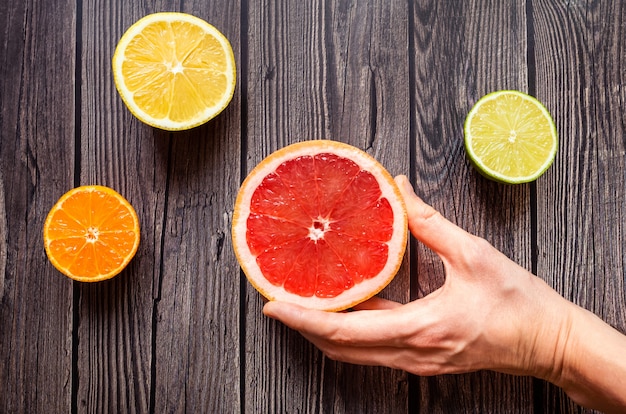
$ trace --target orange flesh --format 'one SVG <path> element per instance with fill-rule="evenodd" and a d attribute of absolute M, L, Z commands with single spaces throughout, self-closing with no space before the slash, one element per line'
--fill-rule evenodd
<path fill-rule="evenodd" d="M 45 235 L 48 245 L 49 253 L 58 266 L 70 275 L 92 278 L 118 272 L 125 264 L 129 255 L 134 254 L 136 240 L 138 236 L 135 219 L 127 206 L 120 202 L 115 196 L 100 191 L 86 191 L 75 194 L 64 201 L 60 209 L 53 211 Z"/>
<path fill-rule="evenodd" d="M 388 256 L 388 241 L 392 238 L 393 212 L 387 199 L 383 197 L 378 183 L 372 174 L 359 168 L 353 161 L 333 154 L 324 153 L 313 156 L 302 156 L 284 162 L 272 173 L 266 176 L 252 196 L 250 215 L 247 220 L 247 243 L 263 274 L 271 284 L 284 287 L 287 292 L 306 297 L 315 296 L 323 298 L 334 297 L 365 279 L 375 277 L 385 266 Z"/>

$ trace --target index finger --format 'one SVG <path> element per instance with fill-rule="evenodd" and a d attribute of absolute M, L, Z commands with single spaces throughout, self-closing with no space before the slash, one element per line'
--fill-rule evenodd
<path fill-rule="evenodd" d="M 289 327 L 300 332 L 306 336 L 320 338 L 336 344 L 359 346 L 400 346 L 400 342 L 406 335 L 405 328 L 411 326 L 410 321 L 406 319 L 402 312 L 396 312 L 398 308 L 381 310 L 364 310 L 345 313 L 334 313 L 304 308 L 294 304 L 281 302 L 268 302 L 264 307 L 263 311 L 265 315 L 280 321 Z"/>

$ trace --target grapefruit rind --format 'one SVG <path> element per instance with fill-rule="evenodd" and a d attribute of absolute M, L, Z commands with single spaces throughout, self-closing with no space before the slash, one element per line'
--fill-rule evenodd
<path fill-rule="evenodd" d="M 408 232 L 408 222 L 406 208 L 401 194 L 393 178 L 379 162 L 368 154 L 353 146 L 330 140 L 314 140 L 292 144 L 273 153 L 257 165 L 250 173 L 242 184 L 236 200 L 233 216 L 232 233 L 235 254 L 249 282 L 268 300 L 295 303 L 308 308 L 330 311 L 338 311 L 350 308 L 374 296 L 387 286 L 395 276 L 401 266 L 407 242 Z M 251 201 L 254 191 L 268 174 L 276 170 L 283 162 L 301 156 L 313 156 L 321 153 L 332 153 L 349 159 L 354 162 L 363 170 L 370 172 L 378 182 L 383 195 L 390 203 L 394 216 L 392 237 L 387 243 L 389 247 L 388 259 L 384 267 L 378 275 L 370 279 L 366 279 L 332 298 L 322 298 L 315 296 L 305 297 L 288 292 L 281 286 L 274 285 L 266 279 L 256 261 L 247 243 L 246 234 Z"/>

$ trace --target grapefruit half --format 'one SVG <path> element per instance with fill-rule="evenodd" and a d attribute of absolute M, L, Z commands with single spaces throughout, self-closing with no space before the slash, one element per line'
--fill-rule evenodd
<path fill-rule="evenodd" d="M 347 309 L 377 294 L 393 279 L 401 264 L 407 244 L 407 215 L 403 199 L 392 177 L 379 162 L 363 151 L 347 144 L 326 140 L 313 140 L 290 145 L 271 154 L 252 170 L 242 184 L 236 200 L 233 217 L 232 231 L 235 254 L 250 283 L 268 300 L 292 302 L 310 308 L 332 311 Z"/>

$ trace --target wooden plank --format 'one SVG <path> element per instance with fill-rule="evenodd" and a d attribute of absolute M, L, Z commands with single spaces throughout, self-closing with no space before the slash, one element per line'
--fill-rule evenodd
<path fill-rule="evenodd" d="M 347 142 L 365 150 L 378 159 L 394 174 L 408 173 L 408 66 L 397 62 L 407 62 L 407 11 L 405 2 L 380 1 L 249 2 L 249 23 L 247 108 L 248 132 L 246 161 L 248 171 L 271 152 L 292 142 L 323 138 Z M 360 367 L 329 361 L 295 332 L 261 316 L 263 303 L 259 294 L 247 285 L 246 303 L 248 311 L 246 317 L 245 412 L 405 412 L 408 404 L 408 379 L 406 373 L 383 368 Z M 402 301 L 409 299 L 409 272 L 406 264 L 384 295 Z"/>
<path fill-rule="evenodd" d="M 115 412 L 148 412 L 152 403 L 154 349 L 154 308 L 158 292 L 168 156 L 168 135 L 155 131 L 136 120 L 125 107 L 116 91 L 111 70 L 111 61 L 117 42 L 123 33 L 133 22 L 151 11 L 124 2 L 108 1 L 103 3 L 83 2 L 81 13 L 81 74 L 80 85 L 81 97 L 80 183 L 106 185 L 121 193 L 135 208 L 139 217 L 141 230 L 141 242 L 135 257 L 124 271 L 111 280 L 95 284 L 80 284 L 77 289 L 78 317 L 78 332 L 75 339 L 77 350 L 76 374 L 78 379 L 74 397 L 77 408 L 82 411 Z"/>
<path fill-rule="evenodd" d="M 527 269 L 532 269 L 530 199 L 531 185 L 505 186 L 494 183 L 480 176 L 467 161 L 463 145 L 463 126 L 466 115 L 477 100 L 486 93 L 501 89 L 528 90 L 526 52 L 527 33 L 524 4 L 516 1 L 498 1 L 442 2 L 426 0 L 412 3 L 413 91 L 412 111 L 415 141 L 415 185 L 417 194 L 456 224 L 472 233 L 485 238 L 509 257 Z M 432 413 L 465 412 L 533 412 L 533 384 L 531 379 L 514 377 L 490 372 L 419 378 L 419 412 Z M 443 284 L 445 277 L 439 258 L 420 244 L 417 253 L 418 280 L 417 293 L 420 298 L 432 292 Z"/>
<path fill-rule="evenodd" d="M 238 94 L 225 113 L 208 124 L 190 131 L 172 134 L 146 126 L 133 117 L 123 104 L 112 81 L 110 62 L 117 42 L 125 30 L 138 19 L 150 13 L 165 10 L 180 10 L 207 20 L 225 33 L 238 53 L 239 17 L 238 3 L 185 2 L 181 10 L 179 2 L 164 1 L 147 8 L 128 2 L 112 1 L 105 4 L 85 4 L 83 11 L 83 64 L 82 181 L 110 185 L 127 197 L 137 210 L 142 226 L 140 247 L 129 267 L 112 281 L 80 288 L 80 314 L 77 404 L 81 410 L 111 412 L 239 412 L 239 280 L 229 236 L 230 206 L 239 181 L 240 128 Z"/>
<path fill-rule="evenodd" d="M 238 132 L 238 105 L 235 101 L 220 117 L 198 131 L 187 134 L 176 134 L 171 153 L 171 171 L 168 182 L 167 207 L 163 248 L 163 272 L 156 328 L 156 412 L 180 411 L 206 412 L 240 412 L 239 381 L 239 271 L 230 240 L 230 210 L 239 181 Z"/>
<path fill-rule="evenodd" d="M 331 137 L 350 143 L 367 151 L 382 163 L 392 175 L 409 174 L 409 82 L 408 64 L 400 65 L 397 62 L 408 62 L 408 50 L 406 43 L 408 32 L 408 12 L 406 3 L 398 1 L 365 1 L 347 2 L 337 1 L 326 12 L 326 45 L 328 102 L 329 124 Z M 323 407 L 334 412 L 374 413 L 407 411 L 408 406 L 408 376 L 405 372 L 381 368 L 361 367 L 328 361 L 324 368 L 324 384 Z M 390 286 L 382 292 L 381 296 L 404 303 L 410 301 L 410 273 L 408 255 L 404 265 Z"/>
<path fill-rule="evenodd" d="M 626 230 L 625 189 L 624 182 L 626 138 L 624 86 L 626 80 L 624 30 L 626 26 L 626 5 L 620 1 L 569 3 L 531 1 L 536 61 L 537 95 L 553 113 L 560 136 L 560 149 L 553 167 L 547 172 L 547 178 L 538 184 L 538 271 L 546 281 L 567 298 L 595 313 L 622 332 L 626 333 L 626 302 L 624 236 Z M 543 397 L 545 410 L 551 412 L 590 412 L 575 405 L 558 388 L 546 386 Z"/>
<path fill-rule="evenodd" d="M 230 220 L 240 177 L 241 114 L 240 85 L 233 100 L 225 111 L 207 124 L 187 133 L 173 134 L 169 162 L 166 213 L 163 231 L 163 264 L 159 301 L 157 306 L 155 412 L 240 412 L 240 290 L 239 269 L 232 246 L 230 235 Z M 182 10 L 204 19 L 219 29 L 230 40 L 238 64 L 240 60 L 240 2 L 219 2 L 189 1 L 184 3 Z"/>
<path fill-rule="evenodd" d="M 72 187 L 74 160 L 74 118 L 75 4 L 72 0 L 55 2 L 3 2 L 0 6 L 0 97 L 0 384 L 0 412 L 69 412 L 71 407 L 72 368 L 72 282 L 56 271 L 46 258 L 41 233 L 47 212 L 62 194 Z"/>

